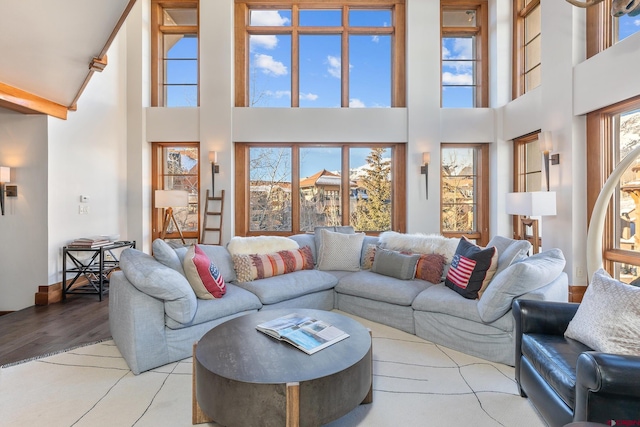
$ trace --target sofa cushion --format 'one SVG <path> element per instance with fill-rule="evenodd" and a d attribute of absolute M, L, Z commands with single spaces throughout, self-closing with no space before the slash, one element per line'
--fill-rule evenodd
<path fill-rule="evenodd" d="M 333 232 L 323 229 L 319 231 L 322 237 L 322 241 L 318 255 L 318 270 L 331 270 L 358 271 L 360 268 L 362 244 L 364 239 L 364 233 L 348 234 Z"/>
<path fill-rule="evenodd" d="M 155 259 L 164 265 L 173 269 L 184 275 L 185 275 L 183 268 L 181 259 L 177 255 L 176 251 L 163 240 L 158 238 L 153 241 L 152 246 L 152 252 Z"/>
<path fill-rule="evenodd" d="M 474 299 L 478 298 L 478 292 L 491 281 L 497 267 L 498 254 L 496 247 L 490 247 L 483 249 L 463 237 L 460 241 L 445 280 L 445 285 L 454 290 L 465 298 Z"/>
<path fill-rule="evenodd" d="M 285 250 L 270 254 L 236 255 L 232 256 L 238 282 L 248 282 L 257 279 L 261 279 L 289 273 L 305 269 L 314 269 L 313 255 L 309 246 L 293 250 Z"/>
<path fill-rule="evenodd" d="M 194 244 L 189 247 L 184 258 L 183 267 L 187 278 L 197 297 L 203 299 L 207 299 L 222 298 L 226 292 L 226 287 L 225 282 L 220 272 L 217 267 L 202 250 L 198 245 Z"/>
<path fill-rule="evenodd" d="M 403 254 L 398 252 L 380 248 L 375 252 L 374 259 L 371 270 L 372 272 L 392 277 L 403 280 L 413 279 L 416 271 L 416 265 L 420 257 L 418 254 Z"/>
<path fill-rule="evenodd" d="M 495 247 L 498 251 L 498 265 L 494 277 L 513 263 L 527 257 L 529 251 L 532 247 L 531 243 L 526 240 L 517 240 L 501 236 L 494 236 L 487 245 L 487 247 Z"/>
<path fill-rule="evenodd" d="M 120 258 L 120 267 L 126 277 L 139 291 L 163 301 L 166 315 L 180 323 L 188 323 L 193 319 L 197 306 L 197 298 L 186 277 L 176 271 L 156 261 L 153 257 L 138 250 L 129 248 L 123 251 Z"/>
<path fill-rule="evenodd" d="M 259 298 L 262 304 L 272 304 L 309 294 L 333 288 L 338 280 L 334 275 L 318 270 L 301 270 L 292 273 L 248 282 L 238 282 L 236 285 L 253 293 Z"/>
<path fill-rule="evenodd" d="M 225 247 L 217 245 L 199 244 L 200 249 L 206 254 L 211 261 L 215 263 L 226 283 L 231 282 L 236 280 L 236 276 L 231 255 Z M 175 251 L 182 264 L 184 261 L 184 257 L 187 251 L 188 247 L 175 248 Z"/>
<path fill-rule="evenodd" d="M 443 277 L 444 267 L 446 262 L 444 256 L 439 254 L 422 254 L 417 262 L 416 269 L 415 278 L 428 281 L 435 284 L 441 282 Z"/>
<path fill-rule="evenodd" d="M 422 280 L 402 280 L 368 271 L 361 271 L 349 274 L 341 278 L 335 288 L 336 292 L 397 305 L 406 306 L 410 306 L 418 294 L 431 285 L 427 282 Z"/>
<path fill-rule="evenodd" d="M 594 274 L 575 315 L 568 325 L 565 336 L 581 342 L 597 351 L 608 353 L 634 355 L 640 355 L 640 288 L 623 283 L 613 278 L 603 269 L 599 269 Z"/>
<path fill-rule="evenodd" d="M 480 299 L 478 305 L 478 312 L 483 321 L 492 322 L 506 313 L 510 310 L 513 299 L 527 293 L 543 287 L 551 282 L 560 275 L 565 265 L 565 259 L 560 249 L 550 249 L 514 263 L 493 278 Z"/>
<path fill-rule="evenodd" d="M 290 250 L 297 249 L 299 246 L 296 241 L 282 236 L 255 236 L 245 237 L 233 236 L 227 246 L 228 251 L 233 255 L 265 254 L 274 253 L 283 250 Z"/>

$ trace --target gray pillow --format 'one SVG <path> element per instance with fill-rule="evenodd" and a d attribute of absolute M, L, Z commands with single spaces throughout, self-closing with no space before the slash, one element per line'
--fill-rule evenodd
<path fill-rule="evenodd" d="M 184 276 L 185 274 L 182 263 L 175 250 L 170 246 L 162 239 L 155 239 L 152 244 L 152 248 L 153 256 L 156 260 L 166 266 L 175 270 L 180 273 Z"/>
<path fill-rule="evenodd" d="M 594 274 L 575 315 L 570 322 L 564 335 L 580 342 L 599 352 L 633 355 L 640 355 L 640 288 L 628 285 L 611 278 L 605 270 L 599 269 Z"/>
<path fill-rule="evenodd" d="M 322 244 L 318 253 L 318 270 L 360 271 L 360 264 L 362 245 L 365 233 L 347 234 L 333 232 L 323 229 L 320 232 Z"/>
<path fill-rule="evenodd" d="M 416 269 L 416 265 L 420 257 L 420 254 L 414 254 L 410 255 L 388 250 L 377 247 L 371 271 L 380 274 L 403 280 L 409 280 L 414 278 Z"/>
<path fill-rule="evenodd" d="M 320 248 L 322 245 L 322 235 L 321 230 L 327 230 L 332 232 L 336 232 L 346 234 L 353 234 L 356 232 L 352 226 L 324 226 L 320 227 L 314 227 L 315 246 L 316 252 L 316 260 L 320 252 Z"/>
<path fill-rule="evenodd" d="M 556 248 L 533 255 L 508 267 L 499 274 L 495 275 L 478 302 L 477 306 L 480 317 L 485 322 L 489 323 L 495 321 L 510 310 L 513 299 L 527 293 L 540 288 L 548 284 L 560 275 L 564 268 L 566 262 L 561 250 Z"/>
<path fill-rule="evenodd" d="M 508 267 L 513 263 L 528 257 L 528 253 L 532 246 L 531 243 L 526 240 L 517 240 L 501 236 L 494 236 L 487 245 L 487 247 L 496 247 L 498 251 L 498 264 L 495 276 Z"/>

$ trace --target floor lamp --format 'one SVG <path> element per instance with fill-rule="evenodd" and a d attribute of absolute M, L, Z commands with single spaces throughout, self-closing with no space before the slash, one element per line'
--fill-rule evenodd
<path fill-rule="evenodd" d="M 527 227 L 532 227 L 532 234 L 531 241 L 533 248 L 533 254 L 538 253 L 540 246 L 538 220 L 531 217 L 556 215 L 556 192 L 540 191 L 538 192 L 518 192 L 506 194 L 506 213 L 512 215 L 517 215 L 522 216 L 520 220 L 524 230 Z M 523 235 L 518 237 L 522 240 L 529 240 L 523 230 Z"/>
<path fill-rule="evenodd" d="M 173 207 L 188 207 L 188 192 L 183 190 L 155 190 L 155 208 L 165 209 L 162 230 L 160 237 L 163 241 L 164 240 L 171 221 L 173 222 L 175 227 L 179 234 L 182 242 L 184 245 L 186 243 L 183 235 L 173 213 Z"/>

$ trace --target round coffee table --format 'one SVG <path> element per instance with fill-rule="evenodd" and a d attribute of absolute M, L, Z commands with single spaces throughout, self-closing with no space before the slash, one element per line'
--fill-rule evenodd
<path fill-rule="evenodd" d="M 370 403 L 372 395 L 372 343 L 369 330 L 353 319 L 334 312 L 306 309 L 280 309 L 263 311 L 235 318 L 213 328 L 194 347 L 194 422 L 204 422 L 207 418 L 225 426 L 241 426 L 258 425 L 269 426 L 322 425 L 341 417 L 362 403 Z M 311 355 L 305 353 L 289 344 L 270 337 L 256 329 L 256 325 L 291 313 L 296 313 L 327 322 L 348 333 L 349 337 Z"/>

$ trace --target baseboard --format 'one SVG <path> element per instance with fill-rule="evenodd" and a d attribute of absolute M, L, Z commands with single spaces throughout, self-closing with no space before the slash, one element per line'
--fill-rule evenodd
<path fill-rule="evenodd" d="M 62 283 L 55 283 L 57 284 L 39 286 L 38 291 L 35 295 L 35 306 L 45 306 L 54 303 L 60 302 L 62 299 Z"/>
<path fill-rule="evenodd" d="M 13 311 L 0 311 L 0 316 L 2 316 L 8 314 L 13 313 Z"/>
<path fill-rule="evenodd" d="M 585 292 L 587 288 L 587 286 L 576 286 L 570 285 L 569 288 L 569 294 L 568 298 L 569 302 L 573 302 L 580 303 L 582 300 Z"/>

